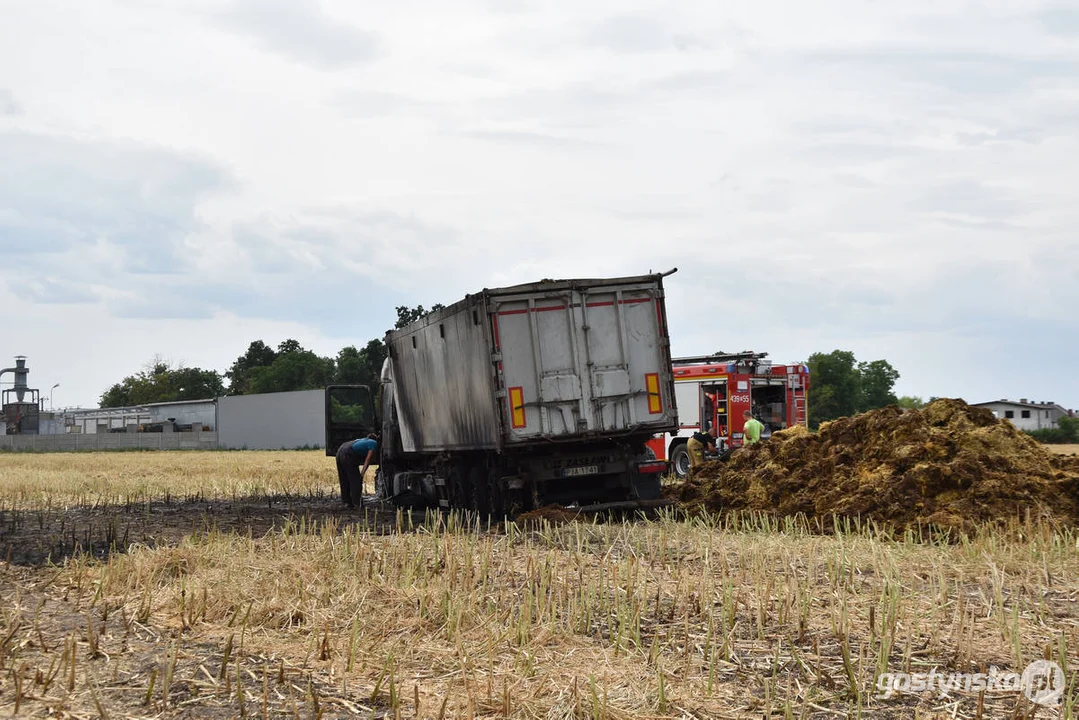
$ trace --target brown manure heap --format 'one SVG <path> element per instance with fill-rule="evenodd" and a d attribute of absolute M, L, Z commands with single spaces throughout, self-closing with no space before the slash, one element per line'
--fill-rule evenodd
<path fill-rule="evenodd" d="M 1079 524 L 1079 463 L 1072 458 L 1054 455 L 1006 421 L 997 419 L 990 411 L 969 406 L 961 400 L 941 399 L 920 410 L 906 411 L 892 406 L 823 424 L 815 434 L 800 427 L 778 433 L 756 446 L 737 450 L 726 463 L 710 462 L 702 466 L 673 492 L 685 505 L 717 512 L 748 510 L 829 520 L 834 516 L 859 517 L 896 529 L 930 525 L 945 530 L 971 530 L 980 525 L 1029 517 L 1072 526 Z"/>

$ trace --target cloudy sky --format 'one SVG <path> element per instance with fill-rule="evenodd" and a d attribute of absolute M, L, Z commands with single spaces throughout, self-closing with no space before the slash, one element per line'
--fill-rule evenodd
<path fill-rule="evenodd" d="M 852 0 L 709 2 L 510 0 L 406 0 L 358 3 L 341 0 L 0 0 L 0 366 L 17 353 L 29 356 L 31 385 L 55 391 L 55 406 L 93 406 L 102 390 L 158 354 L 184 364 L 224 370 L 255 338 L 274 344 L 289 336 L 324 354 L 383 334 L 399 304 L 449 302 L 480 288 L 544 278 L 631 274 L 680 268 L 667 282 L 675 355 L 755 348 L 785 362 L 841 347 L 866 360 L 886 358 L 901 372 L 900 394 L 1051 400 L 1079 408 L 1079 76 L 1079 4 L 1030 0 L 980 2 Z"/>

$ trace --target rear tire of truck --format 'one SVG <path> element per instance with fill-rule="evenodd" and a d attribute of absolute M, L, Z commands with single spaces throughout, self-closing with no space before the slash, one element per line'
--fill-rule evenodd
<path fill-rule="evenodd" d="M 490 509 L 493 516 L 500 519 L 505 515 L 507 506 L 506 495 L 501 479 L 501 475 L 495 468 L 491 468 L 487 474 L 489 502 Z"/>
<path fill-rule="evenodd" d="M 680 479 L 684 479 L 688 476 L 690 469 L 690 456 L 685 443 L 680 443 L 674 449 L 671 454 L 671 467 L 675 474 Z"/>
<path fill-rule="evenodd" d="M 470 494 L 466 490 L 466 475 L 458 466 L 451 466 L 447 471 L 447 492 L 451 511 L 459 511 L 468 507 L 470 500 Z"/>
<path fill-rule="evenodd" d="M 490 509 L 488 495 L 488 486 L 486 474 L 483 467 L 479 466 L 474 466 L 470 468 L 468 475 L 468 483 L 471 487 L 472 493 L 472 500 L 471 505 L 473 510 L 478 514 L 481 519 L 490 514 Z"/>

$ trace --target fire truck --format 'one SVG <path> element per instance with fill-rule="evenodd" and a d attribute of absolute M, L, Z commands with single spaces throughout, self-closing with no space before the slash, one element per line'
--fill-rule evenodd
<path fill-rule="evenodd" d="M 809 369 L 804 363 L 780 365 L 767 360 L 767 353 L 746 351 L 741 353 L 717 353 L 710 356 L 673 358 L 675 395 L 680 424 L 678 434 L 656 435 L 648 445 L 658 459 L 668 459 L 675 474 L 680 477 L 687 476 L 690 465 L 686 443 L 696 431 L 710 432 L 717 440 L 716 447 L 721 454 L 743 445 L 744 410 L 750 410 L 764 425 L 762 439 L 774 432 L 797 425 L 807 425 L 807 395 L 809 383 Z"/>

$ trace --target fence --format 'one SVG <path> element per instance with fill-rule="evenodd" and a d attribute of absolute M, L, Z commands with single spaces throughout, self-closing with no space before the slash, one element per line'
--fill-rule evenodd
<path fill-rule="evenodd" d="M 183 449 L 201 449 L 210 450 L 218 448 L 217 433 L 212 431 L 194 432 L 150 433 L 78 433 L 47 435 L 0 435 L 0 450 L 33 451 L 80 451 L 136 449 L 172 450 Z"/>

